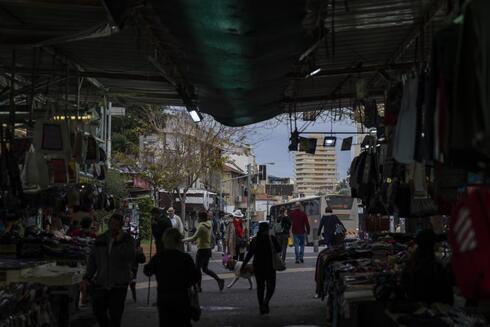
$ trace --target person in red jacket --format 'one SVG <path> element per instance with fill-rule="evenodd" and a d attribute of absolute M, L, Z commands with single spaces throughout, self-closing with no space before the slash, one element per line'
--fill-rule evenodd
<path fill-rule="evenodd" d="M 301 209 L 301 204 L 297 201 L 294 206 L 294 210 L 289 213 L 289 218 L 291 222 L 295 251 L 295 256 L 296 264 L 304 262 L 304 256 L 305 236 L 310 233 L 310 227 L 307 216 Z"/>

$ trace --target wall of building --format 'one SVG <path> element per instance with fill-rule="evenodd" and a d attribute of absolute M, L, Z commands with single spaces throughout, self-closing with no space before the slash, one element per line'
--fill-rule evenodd
<path fill-rule="evenodd" d="M 311 135 L 308 137 L 318 137 L 316 152 L 314 155 L 303 152 L 295 152 L 295 167 L 296 193 L 299 195 L 314 195 L 320 193 L 328 194 L 334 192 L 337 181 L 337 174 L 336 151 L 335 147 L 323 147 L 323 135 Z"/>

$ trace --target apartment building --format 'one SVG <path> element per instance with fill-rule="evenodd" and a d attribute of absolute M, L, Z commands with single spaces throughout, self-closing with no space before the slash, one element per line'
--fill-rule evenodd
<path fill-rule="evenodd" d="M 317 142 L 316 152 L 314 155 L 299 151 L 295 153 L 295 167 L 296 189 L 296 193 L 300 196 L 315 195 L 320 193 L 325 194 L 330 194 L 334 192 L 337 182 L 337 174 L 336 151 L 335 147 L 324 147 L 323 142 L 324 136 L 320 135 L 309 135 L 310 139 L 315 137 L 319 140 Z"/>

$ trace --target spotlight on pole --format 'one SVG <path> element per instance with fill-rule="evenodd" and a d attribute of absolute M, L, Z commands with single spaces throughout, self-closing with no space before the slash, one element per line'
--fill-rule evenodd
<path fill-rule="evenodd" d="M 333 136 L 328 136 L 324 138 L 324 147 L 335 147 L 336 145 L 337 138 Z"/>

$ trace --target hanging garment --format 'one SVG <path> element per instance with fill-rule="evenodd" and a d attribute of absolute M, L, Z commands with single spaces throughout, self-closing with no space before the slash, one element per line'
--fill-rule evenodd
<path fill-rule="evenodd" d="M 65 122 L 52 121 L 48 121 L 40 119 L 36 121 L 34 128 L 33 145 L 37 152 L 44 154 L 55 154 L 58 156 L 63 156 L 67 159 L 71 157 L 72 153 L 70 134 L 67 126 Z"/>
<path fill-rule="evenodd" d="M 357 177 L 358 173 L 358 169 L 360 160 L 360 156 L 358 156 L 353 159 L 349 171 L 349 185 L 351 189 L 351 196 L 355 198 L 358 196 L 358 192 L 359 184 Z"/>
<path fill-rule="evenodd" d="M 454 89 L 455 103 L 451 117 L 451 131 L 450 135 L 451 157 L 458 167 L 478 167 L 480 162 L 487 162 L 490 156 L 490 23 L 488 16 L 490 9 L 490 1 L 484 0 L 473 0 L 466 3 L 464 14 L 464 21 L 460 38 L 455 85 Z"/>
<path fill-rule="evenodd" d="M 79 174 L 80 170 L 79 165 L 75 160 L 69 160 L 67 164 L 68 174 L 68 183 L 73 184 L 78 184 L 79 182 Z"/>
<path fill-rule="evenodd" d="M 52 159 L 48 161 L 49 176 L 50 178 L 50 184 L 66 184 L 68 181 L 66 162 L 64 159 Z"/>
<path fill-rule="evenodd" d="M 413 162 L 414 158 L 416 135 L 417 109 L 417 93 L 419 85 L 417 76 L 408 80 L 405 85 L 403 94 L 401 110 L 399 115 L 395 133 L 393 148 L 393 158 L 400 163 L 408 164 Z"/>
<path fill-rule="evenodd" d="M 107 156 L 105 150 L 100 147 L 99 148 L 99 159 L 98 157 L 99 162 L 106 162 L 107 160 Z"/>
<path fill-rule="evenodd" d="M 396 126 L 396 125 L 401 107 L 401 104 L 403 92 L 403 86 L 401 82 L 399 82 L 392 86 L 388 91 L 387 96 L 385 102 L 384 125 L 387 126 Z"/>
<path fill-rule="evenodd" d="M 99 154 L 100 156 L 99 149 L 96 139 L 92 136 L 87 137 L 87 141 L 86 162 L 89 163 L 95 163 L 99 162 Z"/>
<path fill-rule="evenodd" d="M 425 106 L 427 101 L 426 94 L 426 86 L 428 83 L 427 79 L 427 75 L 424 71 L 419 75 L 418 82 L 417 100 L 416 107 L 417 105 L 416 123 L 415 146 L 414 159 L 419 162 L 425 161 L 426 152 L 425 154 L 425 141 L 424 126 L 425 122 L 424 117 Z"/>
<path fill-rule="evenodd" d="M 39 169 L 37 163 L 37 156 L 34 147 L 31 145 L 29 149 L 25 155 L 23 168 L 21 174 L 21 178 L 24 191 L 36 191 L 40 190 L 40 186 Z"/>
<path fill-rule="evenodd" d="M 449 124 L 450 118 L 450 113 L 453 107 L 453 101 L 452 92 L 456 67 L 458 43 L 460 31 L 460 25 L 452 24 L 447 27 L 437 32 L 433 39 L 430 71 L 429 80 L 427 84 L 427 98 L 424 118 L 425 122 L 424 127 L 425 141 L 426 145 L 425 150 L 427 160 L 437 160 L 443 163 L 444 157 L 448 157 L 448 145 L 450 128 Z"/>
<path fill-rule="evenodd" d="M 80 164 L 84 163 L 85 159 L 86 151 L 85 139 L 83 133 L 79 131 L 77 131 L 72 133 L 72 138 L 73 158 Z"/>
<path fill-rule="evenodd" d="M 468 195 L 458 202 L 451 216 L 448 237 L 452 250 L 452 259 L 453 271 L 456 282 L 464 297 L 469 300 L 490 299 L 490 257 L 488 254 L 490 251 L 490 190 L 487 188 L 476 188 L 468 191 Z"/>
<path fill-rule="evenodd" d="M 377 127 L 379 123 L 379 118 L 376 100 L 374 99 L 371 99 L 367 100 L 363 100 L 365 116 L 364 125 L 366 128 L 370 128 Z"/>

